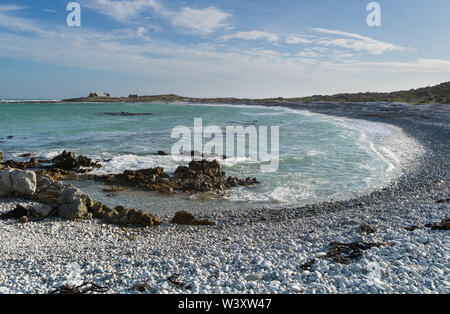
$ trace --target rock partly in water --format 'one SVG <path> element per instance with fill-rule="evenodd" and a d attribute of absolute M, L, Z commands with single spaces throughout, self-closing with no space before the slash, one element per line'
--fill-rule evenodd
<path fill-rule="evenodd" d="M 215 222 L 208 219 L 200 220 L 196 219 L 194 215 L 186 211 L 181 211 L 176 213 L 174 217 L 171 221 L 171 223 L 175 224 L 186 225 L 205 225 L 209 226 L 217 224 Z"/>
<path fill-rule="evenodd" d="M 200 161 L 194 161 L 190 162 L 188 167 L 181 166 L 176 169 L 174 177 L 170 177 L 165 173 L 163 168 L 157 168 L 138 170 L 135 171 L 129 170 L 124 171 L 123 174 L 114 175 L 94 176 L 95 180 L 106 182 L 113 185 L 134 187 L 139 188 L 145 191 L 155 191 L 166 194 L 172 193 L 176 191 L 190 192 L 194 193 L 219 191 L 239 186 L 248 186 L 260 183 L 254 178 L 248 178 L 243 180 L 233 177 L 227 177 L 225 173 L 221 168 L 220 164 L 217 160 L 211 161 L 204 160 Z"/>
<path fill-rule="evenodd" d="M 248 178 L 243 180 L 233 177 L 227 177 L 225 173 L 221 168 L 220 163 L 216 160 L 211 161 L 203 160 L 201 161 L 194 161 L 190 162 L 188 167 L 181 166 L 176 169 L 175 173 L 176 183 L 179 189 L 188 192 L 203 192 L 218 191 L 240 186 L 248 186 L 260 183 L 254 178 Z"/>
<path fill-rule="evenodd" d="M 39 167 L 39 163 L 37 159 L 33 158 L 31 158 L 28 162 L 24 161 L 6 160 L 8 161 L 3 162 L 3 165 L 7 167 L 23 170 L 32 169 Z"/>
<path fill-rule="evenodd" d="M 118 116 L 151 116 L 154 114 L 152 113 L 140 113 L 122 112 L 102 112 L 101 115 Z"/>
<path fill-rule="evenodd" d="M 76 171 L 83 167 L 86 168 L 101 168 L 101 164 L 95 162 L 91 159 L 85 156 L 81 155 L 77 157 L 74 153 L 65 151 L 61 154 L 53 158 L 52 161 L 54 164 L 53 168 L 59 168 L 57 169 Z"/>
<path fill-rule="evenodd" d="M 17 169 L 7 169 L 0 172 L 0 197 L 11 196 L 19 196 L 30 197 L 35 193 L 37 184 L 36 180 L 36 176 L 34 172 L 21 170 Z"/>

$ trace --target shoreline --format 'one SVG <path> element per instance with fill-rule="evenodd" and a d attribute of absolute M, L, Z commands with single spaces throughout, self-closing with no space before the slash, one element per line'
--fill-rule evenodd
<path fill-rule="evenodd" d="M 36 278 L 56 272 L 54 280 L 34 282 L 35 292 L 47 292 L 68 280 L 67 266 L 76 261 L 83 279 L 93 279 L 112 288 L 111 292 L 136 293 L 132 285 L 149 279 L 149 293 L 274 293 L 368 293 L 399 292 L 449 293 L 448 268 L 448 254 L 450 247 L 448 231 L 434 231 L 422 226 L 448 218 L 450 211 L 448 201 L 437 205 L 436 201 L 448 199 L 450 189 L 448 184 L 449 154 L 448 136 L 449 132 L 449 105 L 424 105 L 420 107 L 402 104 L 309 104 L 289 103 L 281 106 L 299 110 L 393 124 L 420 142 L 425 149 L 419 167 L 412 169 L 385 188 L 351 200 L 310 205 L 299 208 L 238 210 L 228 210 L 204 216 L 219 221 L 216 227 L 187 227 L 164 224 L 154 230 L 129 230 L 141 238 L 131 241 L 121 240 L 125 235 L 121 227 L 107 226 L 97 221 L 63 221 L 56 219 L 22 225 L 10 221 L 0 222 L 3 233 L 0 237 L 0 251 L 7 252 L 9 243 L 20 235 L 26 249 L 16 248 L 0 263 L 1 269 L 13 269 L 14 274 L 0 273 L 6 284 L 0 282 L 0 287 L 13 286 L 15 275 L 24 274 L 29 265 L 19 264 L 20 257 L 28 261 L 27 249 L 33 253 L 31 264 L 42 270 L 30 276 Z M 359 240 L 396 244 L 392 247 L 371 248 L 364 256 L 348 265 L 342 265 L 321 257 L 332 241 L 350 242 Z M 176 287 L 166 280 L 176 272 L 191 289 Z M 355 230 L 365 223 L 379 230 L 374 234 L 362 235 Z M 62 228 L 62 243 L 52 239 L 53 230 Z M 304 270 L 299 266 L 313 258 L 317 259 L 310 270 Z M 114 273 L 117 269 L 127 274 L 125 283 Z M 1 200 L 0 211 L 10 207 L 12 202 Z M 418 225 L 422 228 L 409 232 L 403 228 Z M 28 292 L 13 287 L 11 292 Z M 420 275 L 430 270 L 432 275 Z M 44 243 L 34 243 L 38 238 Z M 96 265 L 103 265 L 101 272 Z"/>

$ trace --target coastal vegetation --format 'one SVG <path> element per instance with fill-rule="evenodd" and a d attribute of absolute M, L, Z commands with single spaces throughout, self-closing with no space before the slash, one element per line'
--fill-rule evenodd
<path fill-rule="evenodd" d="M 203 98 L 185 97 L 172 94 L 166 95 L 149 95 L 145 96 L 131 95 L 128 97 L 109 97 L 109 94 L 98 94 L 92 93 L 87 97 L 65 99 L 64 102 L 180 102 L 203 103 L 270 103 L 301 102 L 305 103 L 316 102 L 336 102 L 340 103 L 371 102 L 400 102 L 414 104 L 450 104 L 450 81 L 435 86 L 392 92 L 381 93 L 377 92 L 353 93 L 346 93 L 331 95 L 316 95 L 307 97 L 289 98 L 281 98 L 249 99 L 245 98 L 241 99 L 237 98 Z"/>

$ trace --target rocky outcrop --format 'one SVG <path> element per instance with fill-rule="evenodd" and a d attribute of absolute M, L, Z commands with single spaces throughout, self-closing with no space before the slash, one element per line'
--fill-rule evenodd
<path fill-rule="evenodd" d="M 233 177 L 227 177 L 225 173 L 221 168 L 220 164 L 217 160 L 211 161 L 203 160 L 201 161 L 194 161 L 190 162 L 188 167 L 184 167 L 182 166 L 176 169 L 175 175 L 177 186 L 182 190 L 186 192 L 207 192 L 219 190 L 223 190 L 239 186 L 249 186 L 259 183 L 255 178 L 248 178 L 243 180 Z"/>
<path fill-rule="evenodd" d="M 200 220 L 196 219 L 194 215 L 186 211 L 181 211 L 176 213 L 174 217 L 171 221 L 171 223 L 175 224 L 186 225 L 192 225 L 194 226 L 203 225 L 209 226 L 217 224 L 215 222 L 208 219 Z"/>
<path fill-rule="evenodd" d="M 81 155 L 77 157 L 74 153 L 70 152 L 63 151 L 63 153 L 53 158 L 52 161 L 54 163 L 53 167 L 59 169 L 65 170 L 76 171 L 83 167 L 88 168 L 101 168 L 101 164 L 95 162 L 91 159 L 85 156 Z"/>
<path fill-rule="evenodd" d="M 3 163 L 4 166 L 17 169 L 24 170 L 37 168 L 39 165 L 39 163 L 37 159 L 33 158 L 31 158 L 28 162 L 9 160 L 8 160 L 4 162 Z"/>
<path fill-rule="evenodd" d="M 133 209 L 126 209 L 121 206 L 112 209 L 106 206 L 99 202 L 95 202 L 95 203 L 91 209 L 92 217 L 101 219 L 107 223 L 121 225 L 125 225 L 129 224 L 134 225 L 145 227 L 151 227 L 159 225 L 161 223 L 160 219 L 148 213 L 141 211 Z"/>
<path fill-rule="evenodd" d="M 20 161 L 10 160 L 3 162 L 0 161 L 4 167 L 24 170 L 31 169 L 35 171 L 38 175 L 43 174 L 49 175 L 52 179 L 60 181 L 68 178 L 75 179 L 77 174 L 87 174 L 95 168 L 101 168 L 102 165 L 85 156 L 76 156 L 74 153 L 65 151 L 51 160 L 39 160 L 35 158 L 32 158 L 28 161 Z M 31 154 L 22 155 L 24 156 L 30 156 Z M 45 164 L 54 164 L 52 165 L 47 165 Z"/>
<path fill-rule="evenodd" d="M 154 114 L 152 113 L 140 113 L 122 112 L 102 112 L 101 115 L 116 116 L 151 116 Z"/>
<path fill-rule="evenodd" d="M 0 196 L 21 195 L 25 195 L 38 203 L 31 203 L 25 206 L 18 206 L 13 210 L 7 213 L 1 213 L 0 219 L 15 219 L 30 218 L 40 220 L 49 217 L 55 216 L 67 219 L 83 219 L 96 218 L 100 219 L 106 223 L 121 225 L 135 225 L 145 227 L 158 226 L 161 222 L 157 217 L 142 211 L 132 209 L 128 210 L 120 206 L 112 209 L 99 202 L 95 202 L 91 197 L 73 186 L 67 186 L 59 182 L 53 181 L 49 175 L 40 175 L 36 176 L 34 172 L 20 170 L 8 169 L 0 173 Z"/>
<path fill-rule="evenodd" d="M 95 176 L 94 179 L 105 182 L 111 185 L 126 186 L 139 188 L 145 191 L 156 191 L 162 193 L 172 193 L 175 191 L 192 192 L 193 193 L 219 191 L 239 186 L 249 186 L 259 183 L 255 178 L 248 178 L 243 180 L 233 177 L 228 177 L 222 170 L 219 162 L 215 160 L 213 161 L 201 160 L 203 161 L 192 161 L 188 167 L 182 166 L 177 168 L 173 177 L 165 173 L 163 168 L 156 168 L 133 171 L 128 170 L 121 174 L 115 175 Z"/>
<path fill-rule="evenodd" d="M 36 176 L 34 172 L 21 170 L 17 169 L 6 169 L 0 173 L 0 197 L 11 196 L 19 196 L 30 197 L 35 193 L 37 184 L 36 180 Z"/>

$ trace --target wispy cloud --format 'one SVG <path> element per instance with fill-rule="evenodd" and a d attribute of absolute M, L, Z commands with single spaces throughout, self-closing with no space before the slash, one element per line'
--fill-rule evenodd
<path fill-rule="evenodd" d="M 250 31 L 246 32 L 238 32 L 231 34 L 225 35 L 220 38 L 223 40 L 239 39 L 246 40 L 263 40 L 275 43 L 279 41 L 279 37 L 277 34 L 260 31 Z"/>
<path fill-rule="evenodd" d="M 311 39 L 310 38 L 306 38 L 306 36 L 302 35 L 290 35 L 286 38 L 285 42 L 288 44 L 293 44 L 291 45 L 299 44 L 312 43 L 315 42 Z"/>
<path fill-rule="evenodd" d="M 225 26 L 225 22 L 231 15 L 220 10 L 214 7 L 210 7 L 203 9 L 193 9 L 188 7 L 184 7 L 178 12 L 169 14 L 168 16 L 172 24 L 192 30 L 192 31 L 204 34 L 208 34 L 213 32 L 216 30 Z"/>
<path fill-rule="evenodd" d="M 226 20 L 232 15 L 214 7 L 198 8 L 184 7 L 178 10 L 170 10 L 155 0 L 91 0 L 86 2 L 86 6 L 103 14 L 111 17 L 119 21 L 127 23 L 137 23 L 139 17 L 146 11 L 151 10 L 160 17 L 168 21 L 175 26 L 195 33 L 204 34 L 208 34 L 226 26 Z"/>
<path fill-rule="evenodd" d="M 349 49 L 356 51 L 366 51 L 370 53 L 370 54 L 379 55 L 389 51 L 405 51 L 410 49 L 391 43 L 386 42 L 373 39 L 369 37 L 363 36 L 358 34 L 345 32 L 337 30 L 332 30 L 321 28 L 313 28 L 313 31 L 323 34 L 338 36 L 341 38 L 322 38 L 315 41 L 315 43 L 319 45 L 330 46 L 334 46 Z"/>
<path fill-rule="evenodd" d="M 160 7 L 156 1 L 152 0 L 85 0 L 83 5 L 89 8 L 96 10 L 101 13 L 122 22 L 128 22 L 141 14 L 144 10 L 153 9 L 159 9 Z"/>
<path fill-rule="evenodd" d="M 355 58 L 361 53 L 374 54 L 403 49 L 397 46 L 356 34 L 324 29 L 314 29 L 303 35 L 285 35 L 259 31 L 237 32 L 223 36 L 221 42 L 204 36 L 202 43 L 182 44 L 157 37 L 150 40 L 148 25 L 125 24 L 119 29 L 108 31 L 95 30 L 88 27 L 72 28 L 45 24 L 36 20 L 20 17 L 21 6 L 0 6 L 0 56 L 51 64 L 122 73 L 161 80 L 170 85 L 161 88 L 172 88 L 181 93 L 185 90 L 200 95 L 218 96 L 219 92 L 224 96 L 231 95 L 263 97 L 276 95 L 291 96 L 301 96 L 303 87 L 305 94 L 322 93 L 331 86 L 341 93 L 349 85 L 362 88 L 373 81 L 373 73 L 387 74 L 398 77 L 415 77 L 404 73 L 417 73 L 421 77 L 447 77 L 450 73 L 450 61 L 437 59 L 416 59 L 399 62 L 386 61 L 380 62 L 369 62 L 371 58 Z M 176 26 L 197 33 L 206 34 L 222 27 L 228 17 L 220 14 L 215 18 L 201 25 L 195 23 L 189 26 L 190 21 L 201 19 L 202 14 L 189 12 L 177 23 L 175 18 L 183 9 L 158 14 Z M 259 48 L 261 42 L 255 42 L 255 46 L 244 48 L 224 41 L 233 39 L 260 41 L 272 44 L 270 48 Z M 127 8 L 113 10 L 114 16 L 121 19 L 130 14 L 141 14 Z M 362 42 L 360 46 L 353 44 L 329 44 L 330 40 L 345 39 Z M 276 45 L 290 42 L 289 47 Z M 386 84 L 382 79 L 377 84 Z M 268 87 L 261 90 L 261 86 Z"/>

